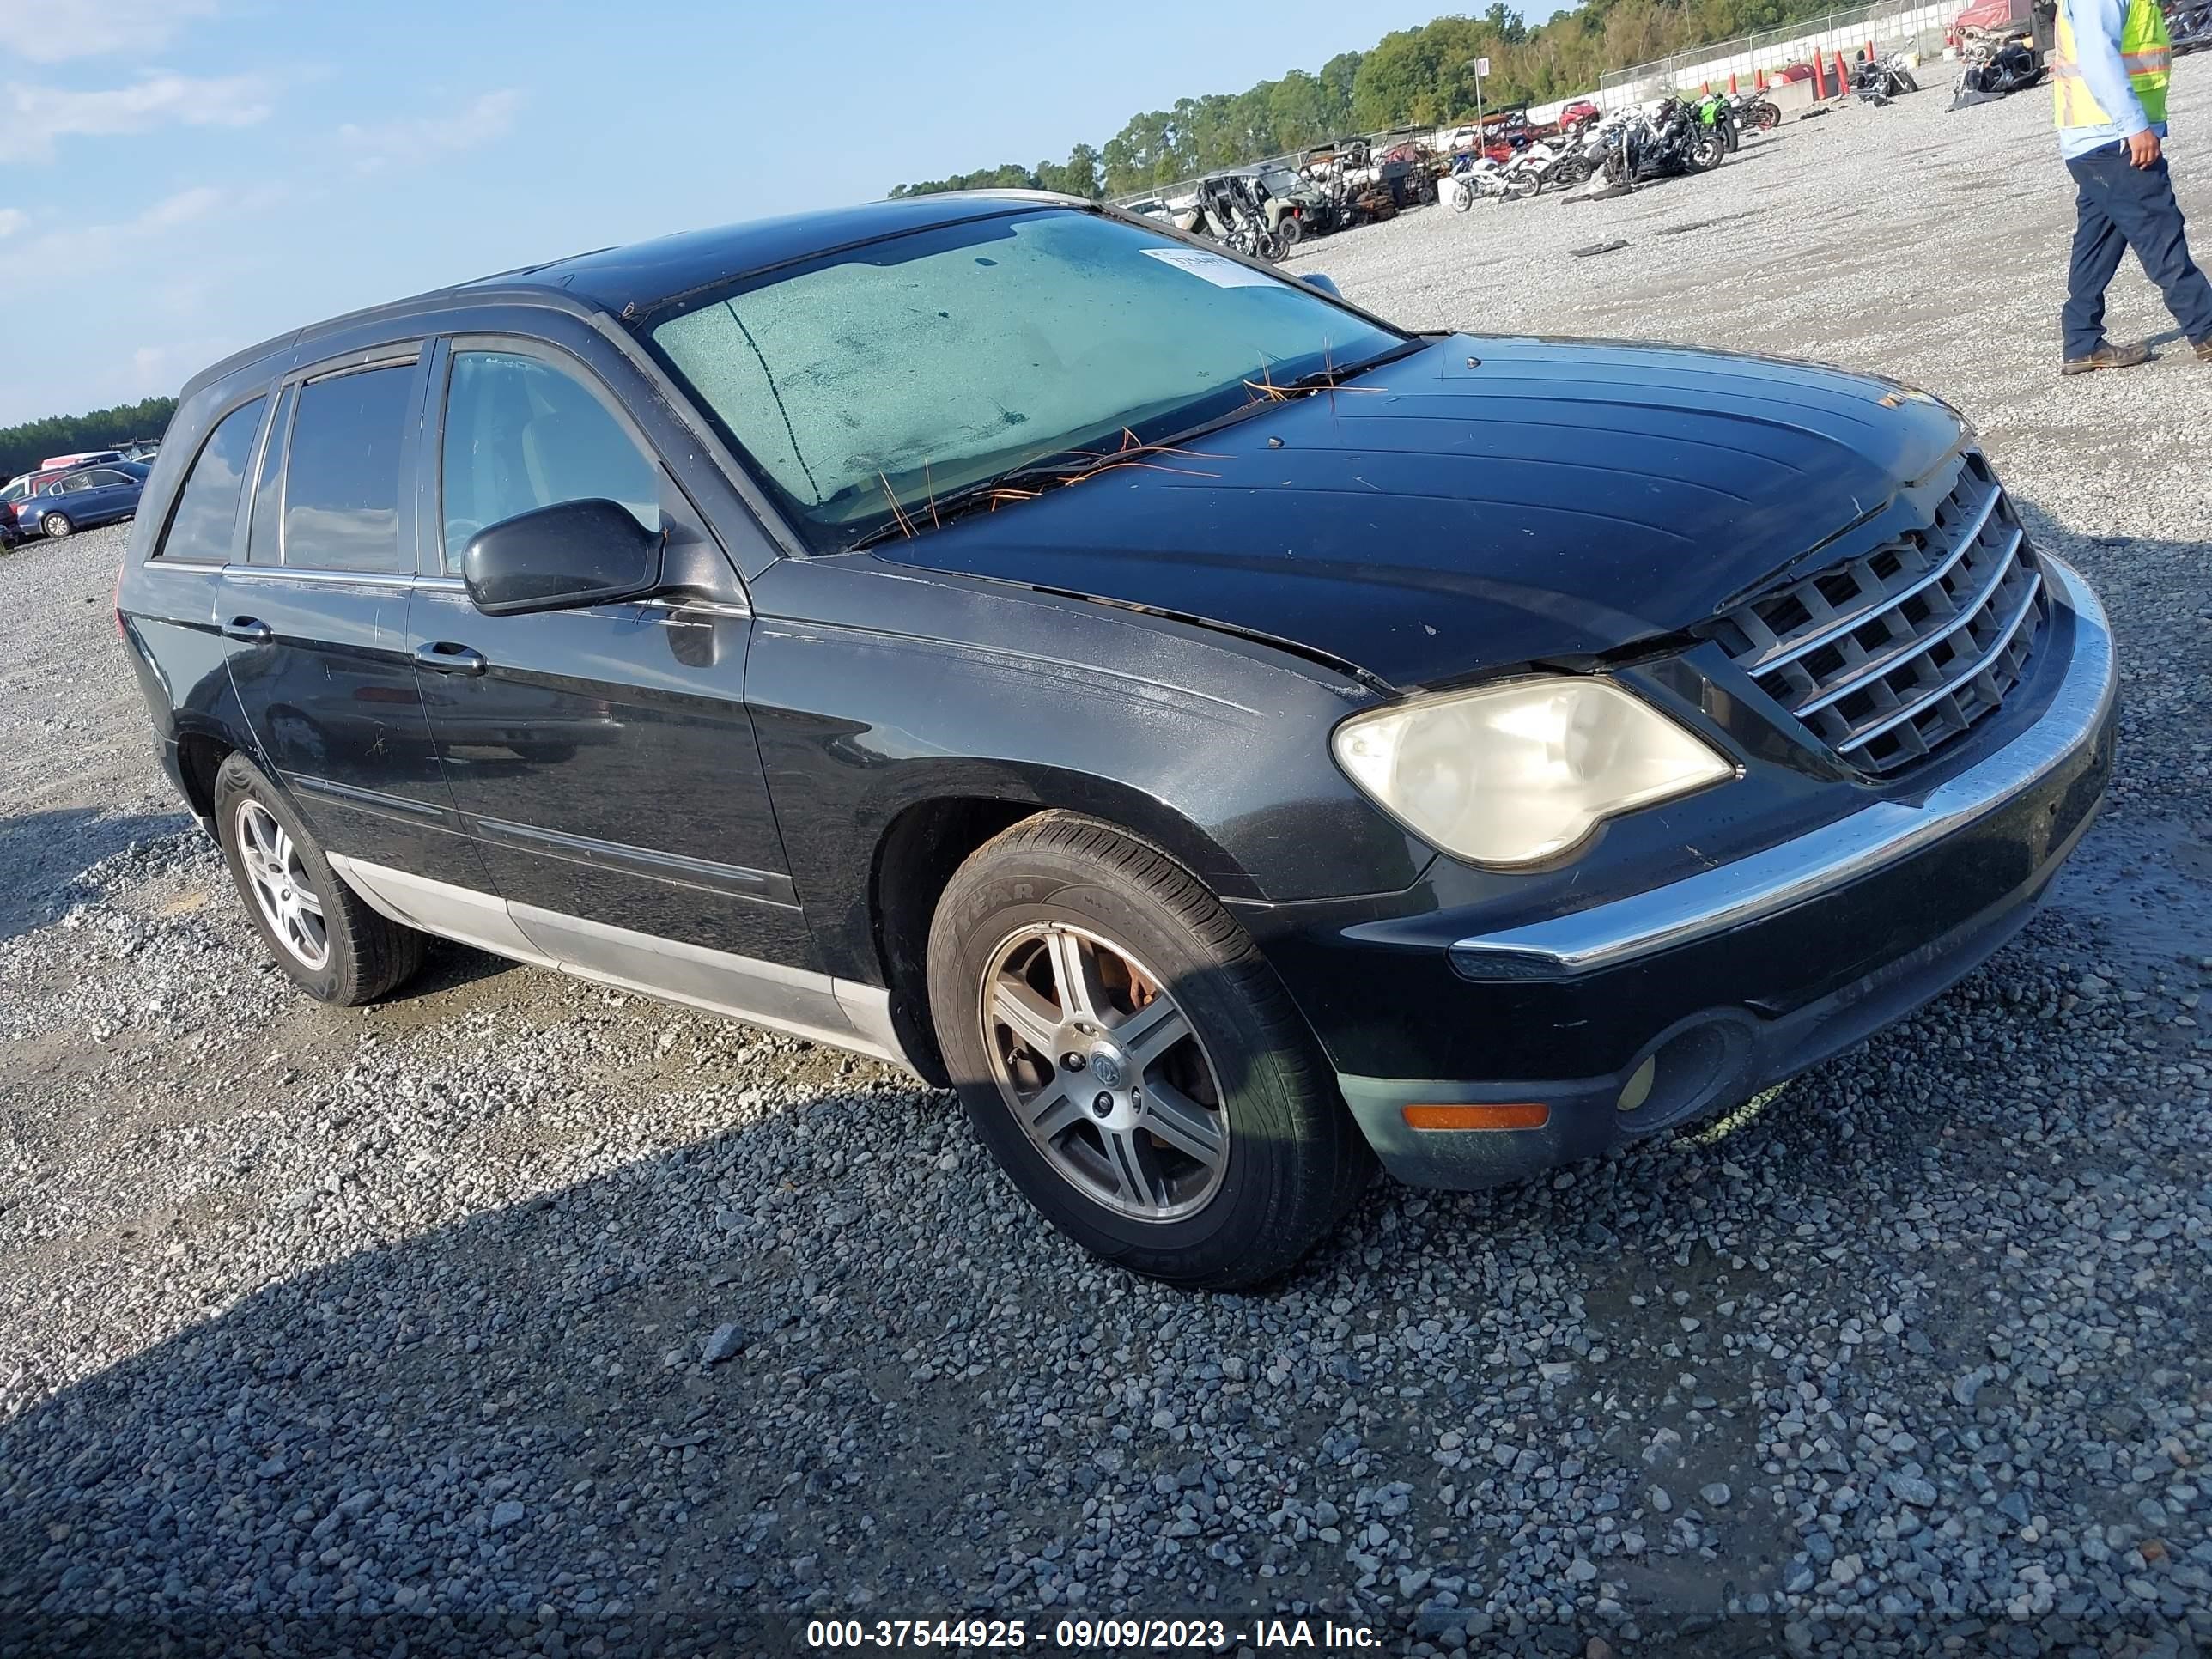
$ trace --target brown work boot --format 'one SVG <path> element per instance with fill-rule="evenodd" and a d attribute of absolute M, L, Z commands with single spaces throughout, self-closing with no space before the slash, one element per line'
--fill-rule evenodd
<path fill-rule="evenodd" d="M 2087 356 L 2063 360 L 2061 374 L 2070 375 L 2098 370 L 2139 366 L 2150 361 L 2149 349 L 2143 344 L 2115 345 L 2107 342 Z"/>
<path fill-rule="evenodd" d="M 2212 337 L 2204 340 L 2194 343 L 2192 349 L 2197 358 L 2201 362 L 2212 362 Z"/>

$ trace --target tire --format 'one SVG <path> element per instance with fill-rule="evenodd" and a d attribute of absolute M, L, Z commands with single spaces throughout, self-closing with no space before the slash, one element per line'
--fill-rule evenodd
<path fill-rule="evenodd" d="M 1504 185 L 1504 195 L 1508 200 L 1524 200 L 1534 197 L 1541 191 L 1542 181 L 1533 173 L 1522 173 L 1512 175 Z"/>
<path fill-rule="evenodd" d="M 1762 102 L 1754 106 L 1751 112 L 1753 123 L 1759 131 L 1770 131 L 1778 126 L 1781 120 L 1781 112 L 1778 107 L 1771 102 Z"/>
<path fill-rule="evenodd" d="M 374 1001 L 399 986 L 420 969 L 426 936 L 389 920 L 370 908 L 333 871 L 319 843 L 288 803 L 242 755 L 233 753 L 217 771 L 213 799 L 219 838 L 238 893 L 275 963 L 313 998 L 346 1007 Z"/>
<path fill-rule="evenodd" d="M 1470 210 L 1473 201 L 1473 190 L 1464 179 L 1454 179 L 1443 185 L 1444 198 L 1455 210 L 1464 213 Z"/>
<path fill-rule="evenodd" d="M 1305 237 L 1306 232 L 1302 219 L 1296 215 L 1287 216 L 1278 225 L 1276 232 L 1283 248 L 1286 252 L 1296 247 Z"/>
<path fill-rule="evenodd" d="M 1018 823 L 974 853 L 948 883 L 932 921 L 927 974 L 932 1016 L 948 1069 L 979 1138 L 1045 1218 L 1096 1256 L 1184 1289 L 1233 1290 L 1261 1285 L 1285 1273 L 1335 1227 L 1373 1176 L 1374 1158 L 1339 1097 L 1325 1060 L 1281 982 L 1241 927 L 1194 876 L 1158 850 L 1097 820 L 1051 811 Z M 1049 1100 L 1043 1128 L 1033 1133 L 1016 1112 Z M 1111 1038 L 1136 1022 L 1146 1046 L 1121 1049 Z M 1005 1014 L 1020 1021 L 1037 1046 L 1027 1046 Z"/>
<path fill-rule="evenodd" d="M 57 539 L 66 538 L 72 533 L 74 527 L 70 520 L 63 513 L 58 511 L 46 514 L 40 520 L 41 532 L 48 538 Z"/>
<path fill-rule="evenodd" d="M 1592 175 L 1593 168 L 1587 156 L 1577 155 L 1564 160 L 1556 170 L 1555 179 L 1563 187 L 1569 187 L 1586 182 Z"/>

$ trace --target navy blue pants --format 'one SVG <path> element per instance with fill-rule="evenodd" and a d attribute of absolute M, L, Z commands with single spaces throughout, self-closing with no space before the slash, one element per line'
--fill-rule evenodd
<path fill-rule="evenodd" d="M 2191 343 L 2212 340 L 2212 285 L 2189 256 L 2184 223 L 2164 156 L 2150 168 L 2138 169 L 2129 163 L 2124 145 L 2117 143 L 2065 162 L 2077 185 L 2077 228 L 2072 248 L 2069 294 L 2062 315 L 2064 356 L 2070 360 L 2087 356 L 2104 343 L 2105 292 L 2126 250 L 2131 247 Z"/>

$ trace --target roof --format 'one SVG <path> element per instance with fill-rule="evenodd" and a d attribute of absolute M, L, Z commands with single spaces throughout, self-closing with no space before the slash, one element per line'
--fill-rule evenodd
<path fill-rule="evenodd" d="M 184 396 L 230 370 L 349 326 L 386 316 L 416 315 L 481 295 L 484 300 L 526 301 L 533 291 L 550 302 L 595 308 L 618 316 L 704 287 L 897 234 L 1001 215 L 1026 206 L 1093 206 L 1081 198 L 1018 189 L 937 193 L 759 220 L 592 252 L 459 283 L 288 331 L 239 352 L 192 377 Z"/>
<path fill-rule="evenodd" d="M 586 253 L 532 270 L 520 281 L 564 289 L 618 315 L 631 304 L 644 307 L 697 289 L 901 234 L 996 216 L 1027 205 L 1091 205 L 1079 198 L 1044 191 L 997 190 L 939 193 L 872 202 L 858 206 L 774 217 L 717 228 L 683 233 L 626 246 Z M 503 276 L 503 287 L 519 279 Z"/>

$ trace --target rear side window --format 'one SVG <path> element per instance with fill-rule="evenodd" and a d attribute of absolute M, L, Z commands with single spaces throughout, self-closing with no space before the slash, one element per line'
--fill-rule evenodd
<path fill-rule="evenodd" d="M 300 391 L 288 452 L 283 526 L 283 562 L 286 566 L 411 574 L 415 561 L 399 545 L 400 457 L 416 367 L 410 363 L 345 374 L 305 385 Z"/>
<path fill-rule="evenodd" d="M 224 417 L 208 439 L 185 483 L 172 520 L 157 556 L 177 561 L 217 563 L 228 562 L 231 553 L 245 474 L 266 400 L 258 398 Z"/>
<path fill-rule="evenodd" d="M 659 529 L 659 471 L 600 399 L 575 377 L 532 357 L 495 351 L 460 350 L 454 352 L 444 424 L 442 474 L 446 567 L 455 571 L 469 541 L 478 531 L 535 508 L 574 501 L 607 499 L 623 506 L 649 532 Z"/>

